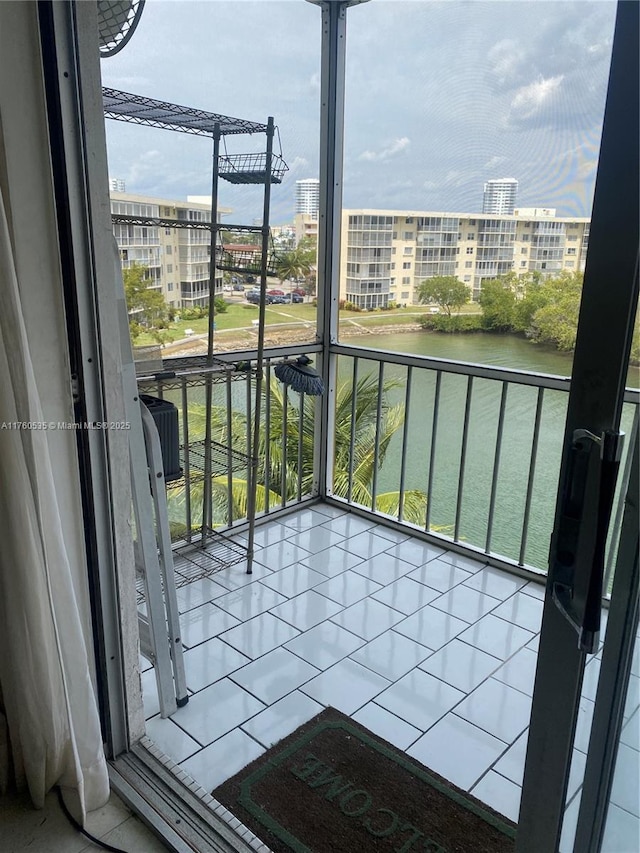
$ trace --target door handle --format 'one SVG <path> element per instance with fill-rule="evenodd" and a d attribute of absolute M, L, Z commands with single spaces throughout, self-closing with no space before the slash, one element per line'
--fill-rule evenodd
<path fill-rule="evenodd" d="M 555 603 L 578 633 L 578 649 L 590 654 L 597 652 L 598 646 L 606 544 L 624 438 L 624 433 L 606 430 L 599 436 L 585 429 L 574 430 L 558 528 L 552 541 L 550 568 L 552 596 Z M 579 552 L 580 538 L 586 534 L 592 542 L 591 554 L 581 558 Z M 593 472 L 595 450 L 599 451 L 597 470 Z M 598 491 L 592 498 L 592 488 Z"/>

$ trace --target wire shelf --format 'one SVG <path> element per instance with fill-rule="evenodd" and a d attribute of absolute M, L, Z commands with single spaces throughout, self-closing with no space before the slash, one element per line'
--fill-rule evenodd
<path fill-rule="evenodd" d="M 194 544 L 186 544 L 174 549 L 174 567 L 176 579 L 176 588 L 181 588 L 195 581 L 206 578 L 231 566 L 240 564 L 248 559 L 248 550 L 243 546 L 214 530 L 209 529 L 206 534 L 204 548 L 200 543 Z"/>
<path fill-rule="evenodd" d="M 265 152 L 257 153 L 229 155 L 221 155 L 218 160 L 219 174 L 222 179 L 234 184 L 264 184 L 267 180 L 267 156 Z M 270 183 L 280 184 L 288 166 L 280 156 L 272 154 L 271 160 Z"/>
<path fill-rule="evenodd" d="M 255 460 L 244 453 L 218 442 L 211 441 L 211 476 L 215 477 L 225 475 L 229 472 L 235 472 L 246 469 L 255 464 Z M 187 479 L 185 475 L 187 456 L 189 464 L 189 482 L 194 483 L 204 479 L 205 470 L 205 442 L 203 440 L 190 443 L 187 451 L 183 444 L 180 448 L 180 465 L 184 475 L 165 483 L 169 489 L 185 488 Z"/>

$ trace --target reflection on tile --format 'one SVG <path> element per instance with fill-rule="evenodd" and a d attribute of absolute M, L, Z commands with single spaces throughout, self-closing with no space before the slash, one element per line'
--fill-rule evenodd
<path fill-rule="evenodd" d="M 334 707 L 346 714 L 351 714 L 364 705 L 389 685 L 388 681 L 357 663 L 349 659 L 345 659 L 322 673 L 302 687 L 302 692 L 324 705 Z"/>
<path fill-rule="evenodd" d="M 313 505 L 313 509 L 318 512 L 319 512 L 328 518 L 337 518 L 346 513 L 351 514 L 350 508 L 346 505 L 338 505 L 327 503 L 323 501 L 319 501 Z"/>
<path fill-rule="evenodd" d="M 347 656 L 364 644 L 364 640 L 330 621 L 326 621 L 299 635 L 285 645 L 287 649 L 307 661 L 320 670 L 326 669 Z"/>
<path fill-rule="evenodd" d="M 524 774 L 524 770 L 528 740 L 528 728 L 509 748 L 497 763 L 493 769 L 517 785 L 521 787 Z"/>
<path fill-rule="evenodd" d="M 265 751 L 258 743 L 247 735 L 240 728 L 232 731 L 209 746 L 196 755 L 180 764 L 181 768 L 186 772 L 209 793 L 252 761 Z"/>
<path fill-rule="evenodd" d="M 363 558 L 370 558 L 389 549 L 391 543 L 386 539 L 372 532 L 365 531 L 347 539 L 340 546 L 350 553 L 355 554 Z"/>
<path fill-rule="evenodd" d="M 410 539 L 410 534 L 379 524 L 376 529 L 376 534 L 388 540 L 393 543 L 398 544 L 406 541 Z"/>
<path fill-rule="evenodd" d="M 634 715 L 627 721 L 622 730 L 621 735 L 621 742 L 634 749 L 640 750 L 640 712 L 636 711 Z"/>
<path fill-rule="evenodd" d="M 494 611 L 494 614 L 499 617 L 522 627 L 535 633 L 539 631 L 541 625 L 543 605 L 543 601 L 521 592 L 518 592 L 507 600 Z"/>
<path fill-rule="evenodd" d="M 456 709 L 455 713 L 507 743 L 513 742 L 528 725 L 531 707 L 531 698 L 516 690 L 490 677 L 464 699 Z"/>
<path fill-rule="evenodd" d="M 499 604 L 498 600 L 479 592 L 464 585 L 459 585 L 433 601 L 431 606 L 444 611 L 469 623 L 474 623 L 493 609 Z"/>
<path fill-rule="evenodd" d="M 273 573 L 268 577 L 261 581 L 264 585 L 276 591 L 287 598 L 293 597 L 319 584 L 326 580 L 326 576 L 303 565 L 297 564 Z"/>
<path fill-rule="evenodd" d="M 344 536 L 338 533 L 323 527 L 316 527 L 302 531 L 294 535 L 288 540 L 293 544 L 302 548 L 309 552 L 314 553 L 320 552 L 339 544 L 345 543 Z"/>
<path fill-rule="evenodd" d="M 383 553 L 376 555 L 354 567 L 354 571 L 367 577 L 383 585 L 389 584 L 412 571 L 414 566 L 410 563 L 402 560 L 393 554 Z"/>
<path fill-rule="evenodd" d="M 498 618 L 494 614 L 489 614 L 481 619 L 475 624 L 460 634 L 459 639 L 503 660 L 509 658 L 520 648 L 533 638 L 531 632 Z"/>
<path fill-rule="evenodd" d="M 317 506 L 312 509 L 308 509 L 300 511 L 294 512 L 281 518 L 281 523 L 293 531 L 300 532 L 313 528 L 327 522 L 327 517 Z M 288 534 L 286 538 L 290 538 L 291 534 Z"/>
<path fill-rule="evenodd" d="M 449 563 L 455 567 L 474 573 L 478 571 L 486 565 L 486 562 L 480 558 L 476 559 L 465 556 L 452 551 L 448 551 L 441 556 L 442 560 Z"/>
<path fill-rule="evenodd" d="M 254 659 L 279 646 L 291 639 L 299 633 L 296 629 L 268 613 L 264 613 L 247 622 L 243 623 L 221 635 L 221 639 L 248 657 Z"/>
<path fill-rule="evenodd" d="M 238 589 L 254 582 L 268 577 L 271 573 L 271 569 L 260 563 L 257 556 L 261 551 L 256 551 L 255 558 L 252 567 L 252 573 L 248 574 L 246 570 L 247 566 L 246 560 L 242 563 L 231 566 L 223 571 L 216 573 L 216 582 L 231 591 Z"/>
<path fill-rule="evenodd" d="M 395 626 L 395 630 L 431 649 L 436 650 L 440 648 L 456 636 L 467 627 L 467 623 L 428 605 Z"/>
<path fill-rule="evenodd" d="M 465 692 L 469 692 L 475 688 L 500 666 L 500 661 L 484 652 L 455 639 L 433 654 L 420 665 L 421 669 Z"/>
<path fill-rule="evenodd" d="M 532 697 L 536 672 L 537 660 L 537 654 L 531 649 L 525 648 L 522 649 L 494 673 L 494 678 L 510 686 L 515 688 Z"/>
<path fill-rule="evenodd" d="M 376 600 L 385 604 L 406 615 L 410 615 L 437 597 L 439 593 L 408 577 L 403 577 L 390 584 L 372 596 Z"/>
<path fill-rule="evenodd" d="M 574 744 L 575 748 L 587 754 L 588 749 L 594 706 L 595 703 L 585 698 L 581 698 L 579 703 Z"/>
<path fill-rule="evenodd" d="M 323 706 L 313 700 L 301 692 L 296 690 L 278 701 L 242 725 L 242 729 L 249 734 L 267 748 L 269 748 L 323 710 Z"/>
<path fill-rule="evenodd" d="M 509 575 L 505 572 L 491 567 L 485 567 L 464 583 L 464 586 L 472 588 L 498 599 L 503 600 L 507 598 L 525 585 L 526 581 L 518 577 Z"/>
<path fill-rule="evenodd" d="M 425 733 L 407 752 L 431 769 L 465 790 L 469 790 L 490 767 L 506 748 L 504 743 L 450 712 Z"/>
<path fill-rule="evenodd" d="M 145 719 L 147 720 L 160 712 L 160 708 L 156 682 L 156 676 L 155 669 L 151 668 L 142 673 L 141 678 L 141 682 L 143 702 Z"/>
<path fill-rule="evenodd" d="M 409 539 L 387 550 L 393 556 L 405 562 L 411 563 L 414 567 L 423 565 L 431 560 L 441 556 L 445 553 L 443 548 L 415 539 Z"/>
<path fill-rule="evenodd" d="M 284 540 L 267 546 L 256 553 L 254 561 L 262 565 L 267 567 L 272 571 L 276 571 L 298 562 L 309 556 L 309 551 L 300 547 L 288 540 Z"/>
<path fill-rule="evenodd" d="M 611 802 L 635 816 L 640 818 L 640 753 L 627 745 L 620 743 L 618 750 L 611 793 Z"/>
<path fill-rule="evenodd" d="M 277 648 L 233 673 L 231 679 L 267 705 L 272 704 L 318 674 L 317 669 L 285 649 Z"/>
<path fill-rule="evenodd" d="M 545 584 L 531 581 L 524 586 L 520 591 L 531 596 L 539 599 L 544 601 L 545 593 Z"/>
<path fill-rule="evenodd" d="M 222 632 L 239 624 L 239 620 L 227 612 L 210 603 L 206 603 L 184 614 L 180 618 L 181 633 L 183 646 L 190 648 L 217 635 Z"/>
<path fill-rule="evenodd" d="M 346 607 L 351 605 L 382 589 L 381 585 L 353 571 L 349 570 L 330 579 L 315 587 L 315 591 Z"/>
<path fill-rule="evenodd" d="M 281 523 L 273 521 L 264 525 L 257 526 L 254 533 L 254 540 L 255 544 L 264 547 L 277 543 L 293 535 L 291 528 Z"/>
<path fill-rule="evenodd" d="M 517 785 L 491 770 L 470 792 L 483 802 L 488 804 L 497 811 L 511 820 L 517 823 L 520 806 L 521 790 Z"/>
<path fill-rule="evenodd" d="M 464 697 L 463 693 L 419 669 L 415 669 L 399 680 L 376 698 L 375 702 L 424 732 L 442 717 Z"/>
<path fill-rule="evenodd" d="M 602 848 L 603 853 L 611 853 L 619 851 L 635 851 L 639 850 L 638 841 L 640 837 L 640 828 L 637 817 L 611 803 L 608 808 Z"/>
<path fill-rule="evenodd" d="M 370 521 L 350 513 L 346 513 L 334 519 L 329 520 L 325 519 L 323 526 L 332 531 L 345 537 L 352 537 L 376 526 L 375 522 Z"/>
<path fill-rule="evenodd" d="M 404 618 L 402 614 L 372 599 L 366 599 L 355 604 L 332 617 L 331 621 L 341 626 L 347 630 L 366 640 L 371 640 L 391 627 Z"/>
<path fill-rule="evenodd" d="M 184 655 L 184 663 L 187 687 L 191 692 L 196 692 L 209 685 L 248 663 L 250 659 L 218 638 L 214 638 L 186 651 Z"/>
<path fill-rule="evenodd" d="M 268 610 L 280 603 L 286 601 L 286 597 L 260 583 L 254 583 L 229 593 L 216 600 L 216 605 L 232 615 L 237 619 L 243 622 Z"/>
<path fill-rule="evenodd" d="M 208 687 L 191 697 L 188 704 L 176 711 L 172 718 L 179 726 L 202 745 L 207 745 L 241 724 L 265 708 L 264 704 L 227 678 Z"/>
<path fill-rule="evenodd" d="M 453 566 L 441 559 L 437 558 L 424 565 L 419 567 L 412 572 L 409 577 L 441 592 L 445 592 L 473 576 L 470 572 Z"/>
<path fill-rule="evenodd" d="M 389 630 L 367 644 L 351 655 L 351 659 L 356 661 L 393 682 L 397 680 L 423 661 L 431 654 L 430 650 L 414 641 L 393 631 Z"/>
<path fill-rule="evenodd" d="M 312 590 L 301 594 L 278 606 L 273 609 L 273 614 L 302 631 L 307 630 L 342 610 L 342 606 Z"/>
<path fill-rule="evenodd" d="M 370 702 L 353 715 L 353 719 L 388 742 L 400 749 L 404 750 L 420 736 L 421 732 L 374 702 Z"/>
<path fill-rule="evenodd" d="M 363 562 L 363 558 L 357 555 L 348 552 L 338 547 L 306 557 L 302 560 L 302 565 L 308 566 L 315 571 L 323 574 L 328 577 L 332 577 L 357 565 Z"/>
<path fill-rule="evenodd" d="M 157 717 L 148 721 L 146 725 L 146 734 L 163 752 L 172 757 L 173 761 L 178 763 L 194 753 L 201 749 L 201 745 L 177 726 L 173 720 Z"/>
<path fill-rule="evenodd" d="M 220 596 L 229 591 L 223 586 L 208 578 L 204 578 L 188 584 L 176 590 L 176 594 L 179 612 L 183 613 Z"/>

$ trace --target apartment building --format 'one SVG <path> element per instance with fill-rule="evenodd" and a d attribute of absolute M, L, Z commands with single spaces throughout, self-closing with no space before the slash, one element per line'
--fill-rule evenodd
<path fill-rule="evenodd" d="M 518 187 L 518 180 L 511 178 L 489 180 L 484 184 L 483 199 L 483 213 L 492 215 L 495 214 L 502 215 L 500 214 L 512 215 L 514 212 Z"/>
<path fill-rule="evenodd" d="M 340 297 L 364 309 L 383 307 L 392 301 L 405 305 L 418 304 L 417 288 L 425 279 L 434 276 L 453 275 L 468 285 L 472 300 L 478 300 L 483 281 L 514 271 L 518 276 L 535 270 L 548 277 L 563 270 L 583 272 L 588 244 L 589 218 L 557 217 L 553 208 L 522 208 L 509 215 L 488 216 L 481 213 L 423 212 L 372 210 L 344 210 L 342 218 L 342 239 Z"/>
<path fill-rule="evenodd" d="M 162 226 L 157 224 L 138 224 L 114 222 L 114 233 L 119 249 L 123 270 L 136 263 L 147 267 L 150 287 L 158 289 L 163 295 L 167 304 L 176 308 L 203 307 L 208 304 L 209 284 L 210 232 L 206 229 Z M 188 196 L 186 201 L 162 199 L 127 193 L 111 192 L 111 213 L 150 219 L 169 219 L 197 223 L 211 222 L 211 202 L 203 196 Z M 222 292 L 222 273 L 216 272 L 215 293 Z M 231 212 L 225 209 L 218 216 Z"/>
<path fill-rule="evenodd" d="M 305 214 L 317 220 L 319 208 L 319 179 L 315 178 L 296 180 L 296 214 Z"/>

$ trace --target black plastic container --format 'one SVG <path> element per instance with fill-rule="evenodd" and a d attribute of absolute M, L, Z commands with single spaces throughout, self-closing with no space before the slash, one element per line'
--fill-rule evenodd
<path fill-rule="evenodd" d="M 175 480 L 182 476 L 182 470 L 180 466 L 179 441 L 178 412 L 177 407 L 169 401 L 149 395 L 141 394 L 140 398 L 151 414 L 158 432 L 161 448 L 165 481 Z"/>

